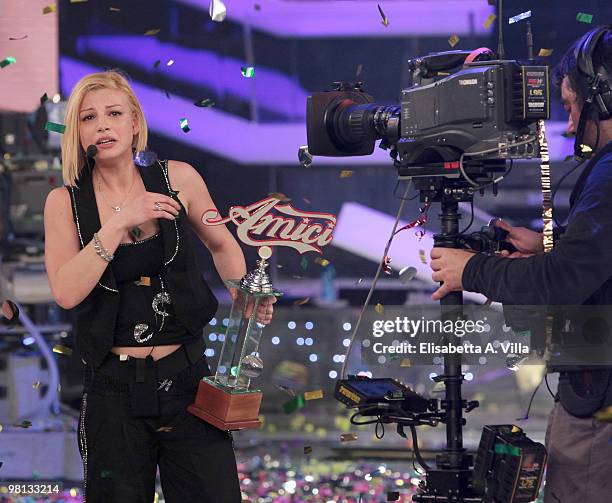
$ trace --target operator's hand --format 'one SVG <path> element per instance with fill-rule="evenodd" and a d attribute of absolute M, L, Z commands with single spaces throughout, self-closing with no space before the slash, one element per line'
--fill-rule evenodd
<path fill-rule="evenodd" d="M 494 225 L 508 232 L 508 234 L 505 240 L 514 246 L 521 255 L 515 256 L 509 255 L 510 258 L 521 258 L 538 253 L 542 253 L 544 251 L 543 242 L 543 234 L 531 230 L 524 227 L 513 227 L 501 219 L 496 219 Z"/>
<path fill-rule="evenodd" d="M 463 291 L 462 278 L 464 269 L 468 261 L 473 255 L 473 251 L 449 248 L 433 248 L 430 255 L 432 259 L 430 265 L 433 271 L 432 278 L 434 282 L 444 282 L 431 296 L 432 300 L 437 301 L 454 291 Z"/>

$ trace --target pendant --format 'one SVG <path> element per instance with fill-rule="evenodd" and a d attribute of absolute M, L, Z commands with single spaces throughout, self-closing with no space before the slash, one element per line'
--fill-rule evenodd
<path fill-rule="evenodd" d="M 143 343 L 149 340 L 153 335 L 153 333 L 149 334 L 146 338 L 141 338 L 141 337 L 148 329 L 149 328 L 147 324 L 137 324 L 134 328 L 134 337 L 137 343 Z"/>
<path fill-rule="evenodd" d="M 114 209 L 116 213 L 117 211 L 117 213 L 121 211 L 121 208 L 119 206 L 115 206 Z"/>
<path fill-rule="evenodd" d="M 163 292 L 156 294 L 153 300 L 152 304 L 152 308 L 155 313 L 160 315 L 163 317 L 171 316 L 166 312 L 164 310 L 159 308 L 159 304 L 171 304 L 172 302 L 170 296 L 167 292 L 163 291 Z"/>

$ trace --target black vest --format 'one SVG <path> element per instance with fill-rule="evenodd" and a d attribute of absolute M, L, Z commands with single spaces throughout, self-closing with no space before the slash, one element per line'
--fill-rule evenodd
<path fill-rule="evenodd" d="M 176 318 L 194 338 L 201 337 L 203 328 L 213 318 L 218 306 L 218 301 L 204 280 L 198 268 L 191 240 L 191 232 L 182 203 L 179 215 L 175 221 L 158 219 L 164 247 L 164 278 L 171 297 Z M 77 314 L 76 327 L 76 349 L 82 359 L 95 368 L 99 367 L 112 346 L 113 336 L 119 305 L 121 301 L 111 262 L 92 291 L 75 309 Z M 87 245 L 101 226 L 93 186 L 91 169 L 85 168 L 81 171 L 76 187 L 67 187 L 71 196 L 72 208 L 81 248 Z M 139 167 L 146 190 L 167 195 L 180 202 L 175 192 L 171 189 L 167 173 L 167 160 L 163 164 L 158 161 L 147 167 Z"/>

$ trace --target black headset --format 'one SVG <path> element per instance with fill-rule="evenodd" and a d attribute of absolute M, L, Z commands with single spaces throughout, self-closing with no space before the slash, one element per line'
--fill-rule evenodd
<path fill-rule="evenodd" d="M 592 29 L 584 35 L 577 45 L 574 53 L 578 72 L 586 84 L 588 88 L 577 129 L 574 149 L 576 156 L 584 157 L 581 146 L 583 140 L 584 130 L 588 119 L 594 119 L 598 121 L 612 119 L 612 80 L 608 71 L 602 64 L 598 68 L 594 68 L 592 56 L 597 45 L 606 32 L 612 31 L 612 25 Z M 612 67 L 612 62 L 608 65 Z"/>

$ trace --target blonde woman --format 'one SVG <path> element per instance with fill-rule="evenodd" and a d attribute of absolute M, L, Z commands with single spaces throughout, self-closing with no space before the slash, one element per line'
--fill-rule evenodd
<path fill-rule="evenodd" d="M 192 501 L 215 503 L 235 503 L 241 500 L 231 436 L 185 411 L 194 400 L 199 379 L 211 373 L 204 354 L 203 329 L 217 310 L 217 301 L 198 270 L 191 242 L 191 228 L 211 253 L 221 279 L 239 278 L 246 273 L 244 256 L 237 242 L 224 226 L 205 227 L 199 217 L 214 204 L 202 178 L 191 165 L 175 160 L 134 163 L 134 152 L 147 149 L 147 125 L 139 103 L 127 80 L 117 71 L 89 74 L 78 82 L 68 100 L 62 148 L 64 187 L 54 189 L 48 196 L 44 211 L 46 268 L 54 298 L 61 307 L 76 310 L 76 349 L 84 364 L 84 389 L 78 434 L 79 448 L 84 464 L 85 501 L 92 503 L 149 503 L 153 501 L 157 466 L 165 499 L 169 503 Z M 259 315 L 266 324 L 272 319 L 272 303 L 265 305 Z"/>

